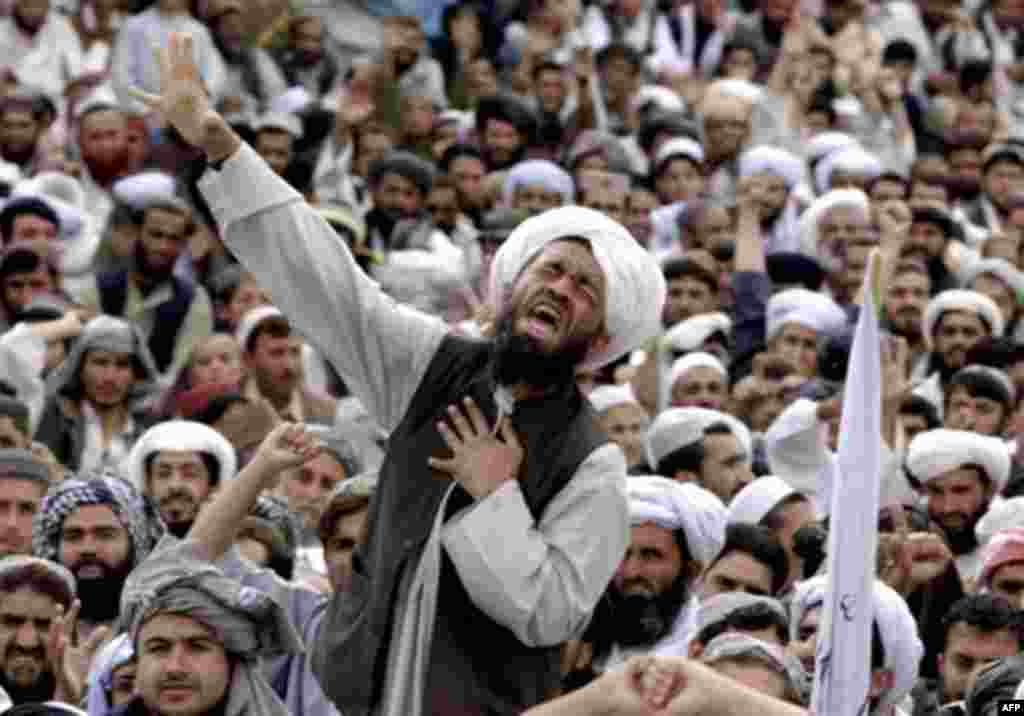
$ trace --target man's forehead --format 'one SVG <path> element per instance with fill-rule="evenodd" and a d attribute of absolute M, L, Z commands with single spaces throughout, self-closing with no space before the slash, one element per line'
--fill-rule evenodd
<path fill-rule="evenodd" d="M 191 617 L 180 614 L 164 613 L 159 613 L 146 621 L 140 629 L 139 636 L 140 641 L 156 637 L 178 641 L 200 638 L 205 638 L 217 640 L 214 631 L 201 622 Z"/>
<path fill-rule="evenodd" d="M 590 274 L 601 283 L 604 284 L 604 273 L 589 244 L 586 240 L 567 237 L 549 242 L 539 254 L 539 259 L 544 262 L 549 262 L 557 260 L 567 260 L 572 261 L 575 267 Z"/>
<path fill-rule="evenodd" d="M 94 505 L 82 505 L 68 514 L 63 523 L 63 528 L 67 529 L 71 527 L 115 527 L 119 528 L 123 526 L 110 505 Z"/>
<path fill-rule="evenodd" d="M 161 450 L 154 455 L 153 464 L 173 465 L 196 464 L 202 464 L 202 460 L 201 453 L 197 451 L 185 450 Z"/>

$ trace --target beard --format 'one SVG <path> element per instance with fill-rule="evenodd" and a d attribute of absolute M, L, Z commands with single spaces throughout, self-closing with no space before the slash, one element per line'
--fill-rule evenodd
<path fill-rule="evenodd" d="M 625 594 L 613 587 L 609 594 L 611 610 L 611 621 L 610 625 L 612 641 L 624 647 L 638 647 L 651 646 L 667 635 L 671 630 L 689 595 L 689 590 L 685 575 L 680 574 L 668 589 L 661 593 L 653 595 L 641 593 Z"/>
<path fill-rule="evenodd" d="M 141 240 L 136 240 L 134 247 L 134 263 L 137 270 L 142 276 L 145 281 L 151 286 L 156 286 L 169 279 L 173 273 L 175 262 L 171 262 L 168 266 L 156 266 L 152 261 Z"/>
<path fill-rule="evenodd" d="M 498 384 L 509 386 L 523 383 L 534 388 L 548 388 L 569 383 L 575 379 L 575 371 L 589 351 L 589 340 L 571 337 L 554 352 L 548 352 L 532 337 L 514 332 L 515 312 L 509 309 L 498 321 L 495 328 L 495 336 L 492 346 L 492 359 Z"/>
<path fill-rule="evenodd" d="M 76 579 L 77 589 L 77 597 L 81 602 L 80 616 L 87 622 L 96 623 L 110 622 L 117 618 L 119 614 L 121 592 L 126 581 L 133 568 L 132 560 L 128 557 L 120 566 L 113 567 L 97 559 L 84 559 L 69 567 Z M 102 568 L 102 575 L 94 578 L 83 578 L 79 573 L 85 566 Z"/>
<path fill-rule="evenodd" d="M 184 538 L 193 524 L 199 511 L 199 504 L 193 495 L 183 490 L 178 490 L 168 493 L 159 501 L 158 506 L 161 518 L 170 533 L 180 539 Z"/>
<path fill-rule="evenodd" d="M 30 703 L 43 703 L 52 699 L 56 690 L 56 679 L 50 668 L 46 664 L 43 650 L 40 646 L 37 656 L 42 660 L 43 665 L 42 670 L 34 682 L 28 685 L 21 685 L 9 679 L 5 669 L 0 669 L 0 689 L 6 692 L 15 706 Z M 10 648 L 4 660 L 7 661 L 12 650 Z"/>
<path fill-rule="evenodd" d="M 387 209 L 375 207 L 366 214 L 366 223 L 368 232 L 378 231 L 385 241 L 390 241 L 394 232 L 395 228 L 400 221 L 408 217 L 402 211 L 395 209 Z"/>
<path fill-rule="evenodd" d="M 955 556 L 959 556 L 970 553 L 980 545 L 974 530 L 977 523 L 987 510 L 987 504 L 970 515 L 965 515 L 965 520 L 963 526 L 951 528 L 932 517 L 941 528 L 949 544 L 951 550 Z"/>
<path fill-rule="evenodd" d="M 0 155 L 7 161 L 20 166 L 25 164 L 31 161 L 35 154 L 35 145 L 26 143 L 17 143 L 5 142 L 0 147 Z"/>
<path fill-rule="evenodd" d="M 130 160 L 129 154 L 124 151 L 115 153 L 83 156 L 83 161 L 93 179 L 101 186 L 108 186 L 127 172 Z"/>
<path fill-rule="evenodd" d="M 951 200 L 956 200 L 969 202 L 977 199 L 981 192 L 980 180 L 968 177 L 952 176 L 946 178 L 945 183 L 949 192 Z"/>

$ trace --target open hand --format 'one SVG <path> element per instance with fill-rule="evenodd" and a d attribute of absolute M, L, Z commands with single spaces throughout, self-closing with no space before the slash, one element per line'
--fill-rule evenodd
<path fill-rule="evenodd" d="M 130 93 L 153 111 L 166 123 L 174 127 L 189 144 L 197 147 L 203 139 L 206 123 L 213 113 L 206 88 L 194 59 L 193 40 L 190 34 L 172 33 L 168 45 L 154 50 L 160 70 L 160 84 L 161 94 L 155 95 L 133 87 Z"/>
<path fill-rule="evenodd" d="M 282 423 L 274 428 L 262 442 L 253 460 L 263 466 L 273 476 L 285 470 L 297 467 L 317 457 L 322 447 L 314 435 L 306 431 L 302 424 Z"/>
<path fill-rule="evenodd" d="M 438 431 L 453 454 L 449 459 L 427 458 L 430 468 L 446 473 L 458 482 L 475 498 L 479 499 L 487 496 L 505 482 L 517 478 L 525 453 L 514 429 L 507 418 L 502 419 L 496 435 L 487 423 L 486 419 L 472 398 L 466 397 L 462 407 L 454 405 L 448 407 L 448 421 L 442 420 L 437 423 Z"/>
<path fill-rule="evenodd" d="M 69 612 L 65 614 L 61 605 L 57 606 L 57 615 L 51 623 L 47 637 L 47 656 L 51 669 L 57 680 L 57 694 L 67 703 L 79 703 L 83 695 L 86 681 L 93 657 L 109 635 L 110 631 L 106 626 L 96 627 L 83 643 L 76 639 L 78 617 L 82 602 L 76 599 L 73 603 Z"/>

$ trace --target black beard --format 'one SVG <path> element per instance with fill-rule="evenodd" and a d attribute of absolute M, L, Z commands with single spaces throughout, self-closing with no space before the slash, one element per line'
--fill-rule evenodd
<path fill-rule="evenodd" d="M 613 588 L 610 593 L 612 621 L 610 625 L 612 641 L 626 648 L 651 646 L 668 634 L 689 596 L 689 591 L 685 576 L 681 574 L 664 593 L 653 596 L 635 594 L 624 596 Z"/>
<path fill-rule="evenodd" d="M 488 172 L 502 171 L 507 169 L 523 160 L 526 154 L 525 144 L 513 152 L 508 160 L 500 160 L 493 156 L 493 153 L 485 146 L 481 148 L 487 166 Z"/>
<path fill-rule="evenodd" d="M 170 279 L 173 273 L 174 267 L 174 262 L 167 268 L 157 268 L 152 266 L 147 253 L 143 245 L 141 240 L 136 240 L 134 247 L 134 260 L 136 269 L 147 284 L 147 291 L 151 288 L 155 287 Z"/>
<path fill-rule="evenodd" d="M 403 218 L 401 212 L 375 207 L 368 212 L 366 216 L 366 221 L 367 229 L 371 232 L 375 230 L 382 236 L 385 242 L 390 241 L 396 225 Z"/>
<path fill-rule="evenodd" d="M 110 622 L 118 617 L 120 609 L 120 599 L 123 587 L 133 567 L 131 559 L 127 559 L 117 570 L 111 570 L 104 565 L 106 572 L 103 577 L 92 579 L 82 579 L 76 575 L 77 597 L 81 602 L 80 617 L 87 622 L 95 624 Z"/>
<path fill-rule="evenodd" d="M 35 145 L 24 145 L 12 147 L 10 144 L 4 144 L 0 149 L 0 155 L 7 161 L 15 164 L 20 167 L 28 163 L 33 159 L 35 152 Z"/>
<path fill-rule="evenodd" d="M 985 513 L 987 508 L 983 508 L 969 517 L 968 524 L 961 528 L 954 530 L 949 529 L 940 523 L 939 524 L 954 555 L 959 556 L 970 553 L 979 546 L 975 531 L 975 526 L 980 519 Z"/>
<path fill-rule="evenodd" d="M 761 224 L 763 230 L 771 230 L 774 226 L 776 222 L 781 216 L 783 209 L 773 210 L 762 217 Z"/>
<path fill-rule="evenodd" d="M 14 706 L 30 703 L 43 703 L 51 700 L 55 694 L 56 686 L 56 678 L 50 670 L 43 671 L 34 683 L 29 686 L 20 686 L 9 681 L 1 668 L 0 670 L 0 689 L 4 690 L 11 699 Z"/>
<path fill-rule="evenodd" d="M 497 323 L 492 349 L 492 358 L 496 379 L 500 385 L 509 386 L 524 383 L 529 386 L 543 389 L 566 384 L 574 381 L 576 369 L 589 351 L 589 341 L 574 341 L 552 353 L 545 353 L 531 337 L 514 333 L 514 313 L 510 309 Z"/>
<path fill-rule="evenodd" d="M 180 523 L 171 523 L 165 521 L 165 525 L 168 532 L 178 539 L 185 539 L 194 522 Z"/>

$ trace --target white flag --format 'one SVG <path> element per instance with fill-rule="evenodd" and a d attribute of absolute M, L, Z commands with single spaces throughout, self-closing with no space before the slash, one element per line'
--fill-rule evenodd
<path fill-rule="evenodd" d="M 836 478 L 832 493 L 827 560 L 827 588 L 818 635 L 812 713 L 824 716 L 856 716 L 867 713 L 871 671 L 871 650 L 879 504 L 882 462 L 880 333 L 877 306 L 879 292 L 880 256 L 873 252 L 866 271 L 862 305 L 850 355 L 843 399 Z"/>

